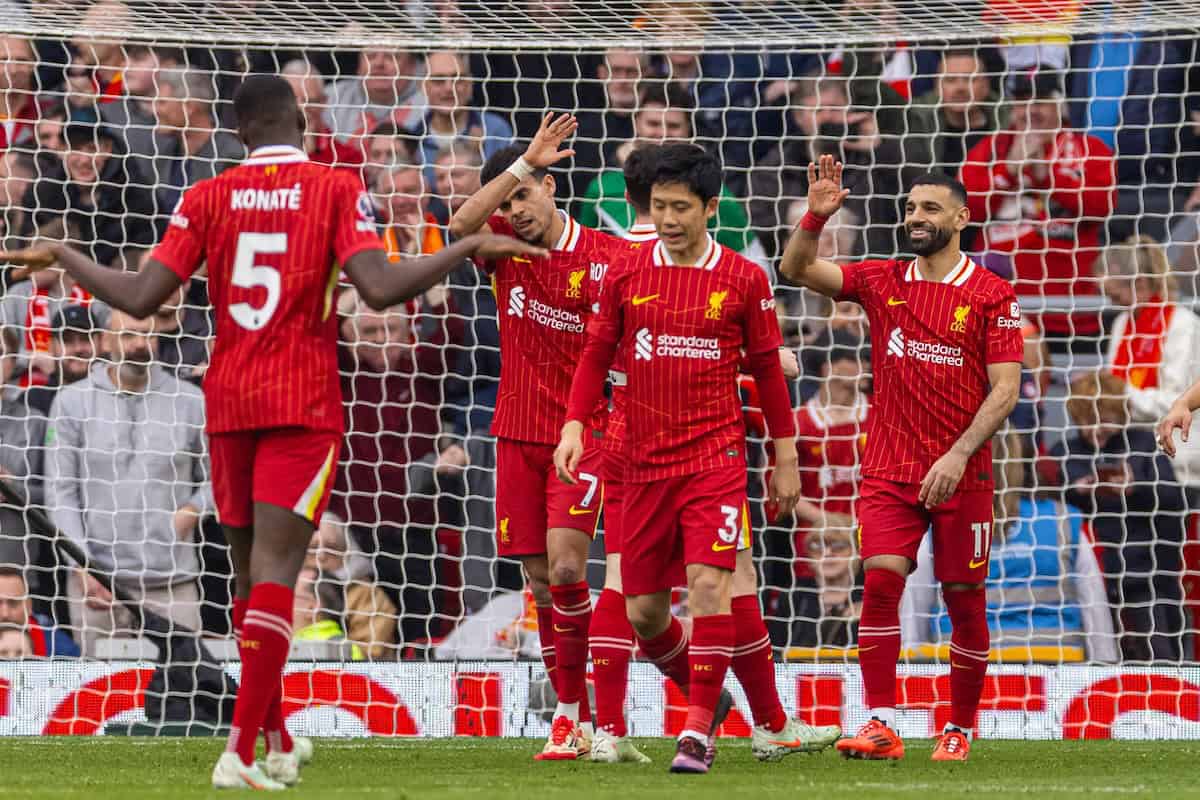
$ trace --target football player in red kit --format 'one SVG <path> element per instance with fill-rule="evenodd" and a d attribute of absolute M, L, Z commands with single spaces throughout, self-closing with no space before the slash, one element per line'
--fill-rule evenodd
<path fill-rule="evenodd" d="M 932 530 L 936 573 L 953 626 L 951 649 L 951 718 L 933 754 L 934 761 L 967 759 L 990 650 L 985 589 L 992 529 L 991 439 L 1017 402 L 1023 351 L 1019 305 L 1010 285 L 971 260 L 959 248 L 959 235 L 969 222 L 966 191 L 957 180 L 933 173 L 914 180 L 905 205 L 905 228 L 915 259 L 869 261 L 840 265 L 816 258 L 820 229 L 849 194 L 841 185 L 842 165 L 823 155 L 819 165 L 809 164 L 809 210 L 789 240 L 780 265 L 785 277 L 835 299 L 859 302 L 867 314 L 872 339 L 874 391 L 857 513 L 865 577 L 864 600 L 859 631 L 860 664 L 871 718 L 855 737 L 841 740 L 836 747 L 847 757 L 886 759 L 903 758 L 904 746 L 895 729 L 896 675 L 900 646 L 899 604 L 926 530 Z"/>
<path fill-rule="evenodd" d="M 216 340 L 204 387 L 214 492 L 235 568 L 234 629 L 240 629 L 241 679 L 229 741 L 211 776 L 214 788 L 279 788 L 296 782 L 303 754 L 287 733 L 280 708 L 281 675 L 290 647 L 294 587 L 314 528 L 328 502 L 344 426 L 337 362 L 337 324 L 333 292 L 343 269 L 370 307 L 383 309 L 421 294 L 468 258 L 539 257 L 544 251 L 506 236 L 473 236 L 426 258 L 390 263 L 375 230 L 371 204 L 355 175 L 310 162 L 302 149 L 305 118 L 287 81 L 271 74 L 247 77 L 232 101 L 240 135 L 250 154 L 242 164 L 188 189 L 172 215 L 164 238 L 137 274 L 99 266 L 77 251 L 57 243 L 1 256 L 34 271 L 58 264 L 95 296 L 140 319 L 153 314 L 205 262 L 208 267 L 209 294 L 216 311 Z M 261 729 L 269 748 L 265 770 L 254 762 L 255 743 Z"/>

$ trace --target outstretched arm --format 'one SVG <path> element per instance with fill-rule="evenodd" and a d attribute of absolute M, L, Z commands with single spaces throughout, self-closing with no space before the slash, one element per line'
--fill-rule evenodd
<path fill-rule="evenodd" d="M 558 150 L 563 141 L 575 132 L 578 126 L 576 118 L 569 114 L 561 114 L 556 119 L 551 112 L 545 116 L 523 156 L 506 171 L 495 177 L 466 200 L 450 220 L 449 228 L 452 238 L 459 238 L 484 230 L 489 218 L 523 179 L 537 169 L 544 169 L 564 159 L 574 155 L 574 149 Z"/>
<path fill-rule="evenodd" d="M 821 155 L 819 165 L 810 163 L 808 167 L 809 190 L 808 195 L 808 210 L 789 238 L 780 263 L 780 272 L 790 280 L 812 290 L 831 297 L 839 296 L 843 287 L 843 276 L 841 268 L 837 264 L 817 257 L 821 231 L 828 218 L 838 211 L 850 191 L 841 185 L 843 166 L 830 155 Z"/>
<path fill-rule="evenodd" d="M 157 311 L 182 283 L 178 275 L 154 258 L 149 258 L 139 272 L 127 272 L 98 264 L 80 252 L 64 244 L 51 243 L 28 249 L 0 253 L 0 261 L 22 266 L 12 277 L 22 279 L 33 273 L 57 265 L 70 275 L 91 294 L 111 306 L 140 319 L 146 318 Z"/>
<path fill-rule="evenodd" d="M 367 305 L 376 310 L 382 310 L 416 297 L 439 282 L 466 260 L 475 257 L 487 260 L 496 260 L 512 256 L 546 257 L 548 253 L 544 250 L 509 237 L 490 234 L 475 234 L 462 239 L 431 255 L 404 259 L 397 263 L 389 261 L 384 250 L 375 248 L 360 251 L 349 258 L 343 268 Z"/>

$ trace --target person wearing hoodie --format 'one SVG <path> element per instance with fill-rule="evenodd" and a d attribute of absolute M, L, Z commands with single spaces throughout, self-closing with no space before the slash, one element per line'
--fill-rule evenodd
<path fill-rule="evenodd" d="M 204 413 L 201 391 L 155 364 L 153 324 L 114 310 L 105 338 L 109 361 L 97 361 L 88 378 L 61 389 L 53 404 L 46 439 L 46 503 L 56 527 L 88 554 L 90 568 L 105 573 L 143 607 L 196 631 L 201 627 L 197 531 L 200 519 L 214 508 L 204 433 Z M 91 575 L 79 568 L 67 586 L 72 624 L 85 655 L 94 655 L 96 640 L 105 635 L 133 634 L 131 616 Z"/>

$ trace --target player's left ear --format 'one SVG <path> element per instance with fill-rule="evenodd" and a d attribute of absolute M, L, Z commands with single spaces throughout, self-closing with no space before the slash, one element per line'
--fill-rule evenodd
<path fill-rule="evenodd" d="M 719 203 L 719 197 L 712 197 L 706 202 L 705 209 L 706 219 L 711 219 L 716 215 Z"/>

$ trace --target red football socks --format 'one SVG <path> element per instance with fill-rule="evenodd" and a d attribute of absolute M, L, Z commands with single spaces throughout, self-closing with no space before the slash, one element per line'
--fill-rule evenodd
<path fill-rule="evenodd" d="M 868 708 L 894 708 L 896 704 L 896 677 L 901 641 L 899 610 L 906 579 L 897 573 L 884 569 L 873 569 L 866 572 L 863 597 L 863 604 L 858 635 L 859 659 Z"/>
<path fill-rule="evenodd" d="M 559 677 L 557 688 L 559 702 L 567 704 L 581 703 L 586 694 L 586 677 L 588 653 L 588 633 L 592 614 L 589 588 L 586 581 L 568 585 L 551 586 L 552 604 L 552 620 Z"/>
<path fill-rule="evenodd" d="M 537 605 L 536 610 L 541 656 L 546 669 L 547 676 L 556 692 L 558 694 L 558 676 L 552 606 Z"/>
<path fill-rule="evenodd" d="M 986 613 L 986 591 L 982 588 L 959 591 L 943 591 L 943 597 L 953 626 L 950 649 L 951 724 L 966 731 L 973 730 L 986 675 L 990 645 L 990 638 Z"/>
<path fill-rule="evenodd" d="M 293 744 L 290 734 L 285 725 L 282 712 L 282 684 L 268 705 L 264 719 L 262 730 L 268 751 L 292 752 Z M 233 631 L 236 638 L 240 640 L 248 603 L 247 599 L 234 596 L 233 600 L 232 615 Z"/>
<path fill-rule="evenodd" d="M 688 711 L 682 734 L 694 736 L 705 742 L 712 725 L 716 708 L 733 653 L 734 633 L 733 614 L 720 614 L 693 618 L 692 638 L 687 651 L 691 676 Z"/>
<path fill-rule="evenodd" d="M 749 701 L 755 724 L 773 732 L 781 731 L 787 723 L 787 717 L 778 695 L 772 649 L 757 597 L 753 595 L 732 598 L 732 614 L 735 632 L 733 655 L 731 666 Z"/>
<path fill-rule="evenodd" d="M 637 638 L 638 645 L 644 655 L 654 663 L 664 675 L 675 682 L 685 695 L 689 692 L 690 678 L 688 656 L 688 642 L 679 619 L 672 616 L 667 629 L 652 639 Z"/>
<path fill-rule="evenodd" d="M 278 696 L 282 671 L 290 649 L 293 589 L 277 583 L 260 583 L 253 588 L 246 609 L 239 646 L 242 661 L 241 682 L 235 706 L 233 725 L 226 751 L 237 752 L 244 765 L 253 764 L 258 732 L 262 729 L 267 709 L 272 699 Z"/>
<path fill-rule="evenodd" d="M 634 632 L 627 618 L 624 595 L 612 589 L 604 589 L 592 614 L 590 633 L 590 646 L 596 695 L 596 726 L 621 738 L 627 735 L 624 711 L 628 678 L 628 667 L 634 648 Z"/>

